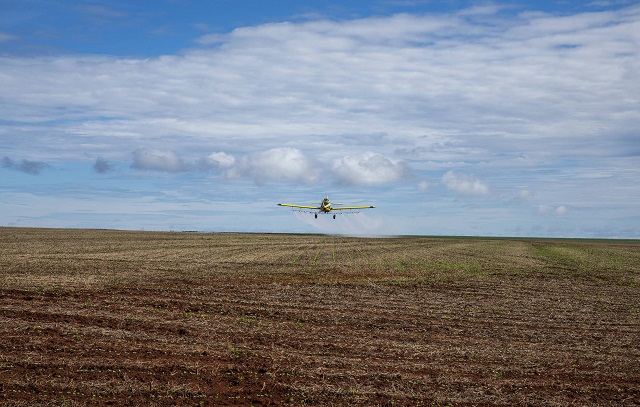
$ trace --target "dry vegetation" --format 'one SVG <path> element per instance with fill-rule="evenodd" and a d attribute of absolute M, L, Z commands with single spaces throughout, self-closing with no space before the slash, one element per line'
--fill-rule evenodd
<path fill-rule="evenodd" d="M 328 236 L 174 233 L 0 228 L 0 398 L 8 406 L 35 405 L 419 405 L 434 406 L 531 405 L 640 405 L 640 242 L 437 238 L 360 239 Z"/>

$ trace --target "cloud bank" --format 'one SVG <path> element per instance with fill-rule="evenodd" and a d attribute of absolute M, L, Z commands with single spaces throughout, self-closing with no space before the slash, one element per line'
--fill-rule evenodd
<path fill-rule="evenodd" d="M 175 172 L 194 170 L 216 171 L 227 179 L 250 178 L 260 187 L 270 182 L 280 182 L 301 183 L 307 185 L 314 185 L 327 180 L 346 185 L 382 185 L 398 182 L 410 173 L 409 166 L 402 160 L 392 160 L 382 155 L 368 152 L 357 156 L 345 156 L 329 164 L 307 155 L 298 149 L 289 147 L 278 147 L 263 151 L 238 156 L 222 151 L 214 152 L 191 163 L 185 160 L 176 152 L 159 150 L 141 149 L 134 151 L 131 167 L 136 169 Z M 94 168 L 99 164 L 104 165 L 101 161 L 97 161 Z"/>
<path fill-rule="evenodd" d="M 442 14 L 404 15 L 349 20 L 270 24 L 239 28 L 227 34 L 201 37 L 197 42 L 204 46 L 183 53 L 142 60 L 101 56 L 68 56 L 37 58 L 2 57 L 0 84 L 3 89 L 0 101 L 6 121 L 29 124 L 30 138 L 46 140 L 38 123 L 54 117 L 67 121 L 59 138 L 71 134 L 98 137 L 107 143 L 102 155 L 133 139 L 160 139 L 165 144 L 152 147 L 174 150 L 177 143 L 202 144 L 243 140 L 246 154 L 251 143 L 260 143 L 264 150 L 283 137 L 307 138 L 314 147 L 323 147 L 310 136 L 321 135 L 332 143 L 342 143 L 338 138 L 346 134 L 363 135 L 382 130 L 399 138 L 399 148 L 428 150 L 437 142 L 454 142 L 448 152 L 461 155 L 469 150 L 478 138 L 492 137 L 487 149 L 497 154 L 516 147 L 542 156 L 547 150 L 537 141 L 544 140 L 558 152 L 597 154 L 593 143 L 570 151 L 565 143 L 609 136 L 608 149 L 622 148 L 614 134 L 640 121 L 634 105 L 639 64 L 637 45 L 633 32 L 637 32 L 639 7 L 629 7 L 621 10 L 564 17 L 541 13 L 501 14 L 500 9 Z M 344 151 L 343 155 L 376 151 L 373 145 L 364 145 L 361 151 Z"/>

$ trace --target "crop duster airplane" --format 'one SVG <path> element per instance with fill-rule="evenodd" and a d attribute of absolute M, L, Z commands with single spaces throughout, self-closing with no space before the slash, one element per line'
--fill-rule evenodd
<path fill-rule="evenodd" d="M 312 210 L 316 210 L 318 212 L 313 212 L 316 218 L 318 217 L 318 213 L 324 214 L 328 214 L 332 211 L 344 211 L 374 208 L 376 207 L 372 205 L 366 206 L 340 206 L 344 204 L 333 203 L 335 204 L 332 204 L 340 207 L 333 206 L 327 195 L 323 200 L 318 206 L 303 205 L 284 203 L 279 203 L 276 205 L 287 207 L 306 209 Z M 336 214 L 333 214 L 333 218 L 336 219 Z"/>

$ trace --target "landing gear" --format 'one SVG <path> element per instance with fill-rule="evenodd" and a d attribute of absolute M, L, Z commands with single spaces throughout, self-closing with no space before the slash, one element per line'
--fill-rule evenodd
<path fill-rule="evenodd" d="M 316 214 L 314 214 L 314 215 L 317 220 L 318 215 Z"/>
<path fill-rule="evenodd" d="M 334 219 L 336 219 L 336 215 L 334 213 L 333 218 Z"/>

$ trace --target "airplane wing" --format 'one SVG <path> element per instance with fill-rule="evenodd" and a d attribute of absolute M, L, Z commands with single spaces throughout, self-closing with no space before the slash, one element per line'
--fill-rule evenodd
<path fill-rule="evenodd" d="M 375 208 L 375 206 L 371 206 L 349 206 L 333 207 L 332 205 L 331 209 L 332 211 L 339 210 L 349 210 L 364 209 Z"/>
<path fill-rule="evenodd" d="M 291 207 L 295 208 L 310 209 L 321 209 L 320 207 L 316 206 L 309 206 L 293 204 L 283 203 L 284 204 L 279 203 L 276 205 L 280 206 Z"/>

